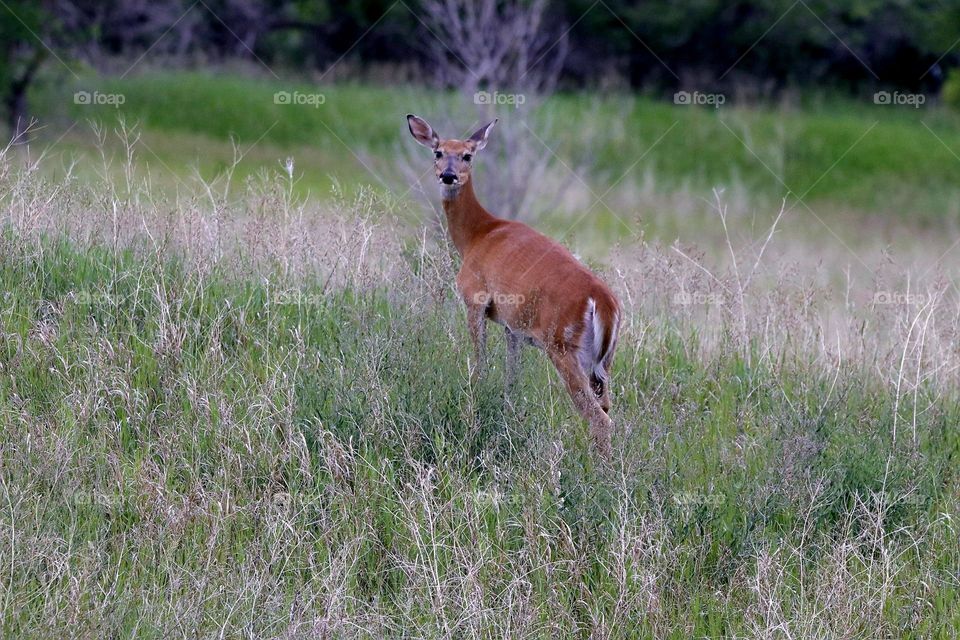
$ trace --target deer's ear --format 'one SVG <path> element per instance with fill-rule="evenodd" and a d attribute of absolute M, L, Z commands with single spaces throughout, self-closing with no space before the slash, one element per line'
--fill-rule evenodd
<path fill-rule="evenodd" d="M 482 150 L 486 145 L 488 138 L 490 132 L 499 119 L 495 119 L 478 130 L 468 139 L 474 143 L 476 152 Z"/>
<path fill-rule="evenodd" d="M 422 145 L 435 150 L 439 144 L 439 137 L 430 125 L 424 119 L 412 114 L 408 114 L 407 119 L 409 130 L 416 141 Z"/>

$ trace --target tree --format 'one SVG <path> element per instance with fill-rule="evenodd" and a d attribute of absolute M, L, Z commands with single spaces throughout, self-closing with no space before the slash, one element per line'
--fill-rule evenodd
<path fill-rule="evenodd" d="M 44 7 L 28 0 L 8 0 L 0 10 L 0 50 L 3 54 L 0 60 L 0 89 L 6 119 L 13 139 L 20 139 L 29 124 L 27 92 L 48 52 L 43 43 L 37 38 L 51 20 Z"/>

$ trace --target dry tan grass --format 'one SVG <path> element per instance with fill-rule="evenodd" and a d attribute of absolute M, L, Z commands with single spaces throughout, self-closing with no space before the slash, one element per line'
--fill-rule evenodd
<path fill-rule="evenodd" d="M 8 185 L 3 222 L 27 236 L 64 235 L 81 246 L 102 246 L 146 250 L 189 260 L 197 270 L 225 268 L 248 274 L 271 272 L 287 277 L 313 277 L 325 279 L 333 286 L 355 285 L 364 288 L 379 286 L 399 267 L 400 238 L 393 204 L 367 189 L 349 197 L 335 186 L 330 198 L 319 203 L 295 195 L 296 166 L 290 158 L 281 171 L 265 172 L 239 183 L 232 175 L 240 158 L 240 149 L 234 148 L 235 163 L 211 182 L 196 174 L 171 190 L 154 188 L 150 174 L 143 171 L 137 127 L 114 132 L 96 131 L 102 140 L 109 135 L 119 136 L 127 153 L 118 158 L 104 150 L 94 179 L 76 177 L 76 164 L 65 164 L 65 175 L 54 183 L 45 177 L 44 164 L 55 160 L 45 152 L 33 157 L 29 150 L 8 149 L 0 166 L 0 176 Z"/>

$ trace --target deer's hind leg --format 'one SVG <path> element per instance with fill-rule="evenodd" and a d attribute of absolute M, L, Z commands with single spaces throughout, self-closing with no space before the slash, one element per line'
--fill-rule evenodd
<path fill-rule="evenodd" d="M 611 402 L 609 390 L 609 381 L 605 373 L 601 375 L 598 371 L 594 371 L 589 374 L 590 386 L 600 406 L 604 413 L 609 414 L 611 406 Z"/>
<path fill-rule="evenodd" d="M 610 385 L 610 377 L 609 373 L 611 368 L 617 342 L 616 331 L 615 331 L 610 345 L 601 359 L 598 363 L 592 365 L 589 374 L 591 386 L 604 412 L 608 414 L 611 408 Z"/>
<path fill-rule="evenodd" d="M 575 352 L 571 350 L 549 350 L 548 355 L 562 378 L 577 410 L 589 425 L 591 438 L 593 445 L 602 456 L 609 459 L 611 455 L 611 440 L 612 422 L 598 399 L 594 389 L 591 385 L 587 375 L 582 369 Z"/>

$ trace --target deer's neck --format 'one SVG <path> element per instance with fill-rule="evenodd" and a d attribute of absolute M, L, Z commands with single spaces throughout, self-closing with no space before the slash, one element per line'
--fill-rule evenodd
<path fill-rule="evenodd" d="M 481 206 L 473 189 L 472 179 L 458 189 L 456 193 L 449 196 L 445 194 L 443 198 L 443 207 L 447 217 L 448 227 L 452 241 L 462 257 L 468 247 L 480 237 L 486 234 L 498 219 Z"/>

